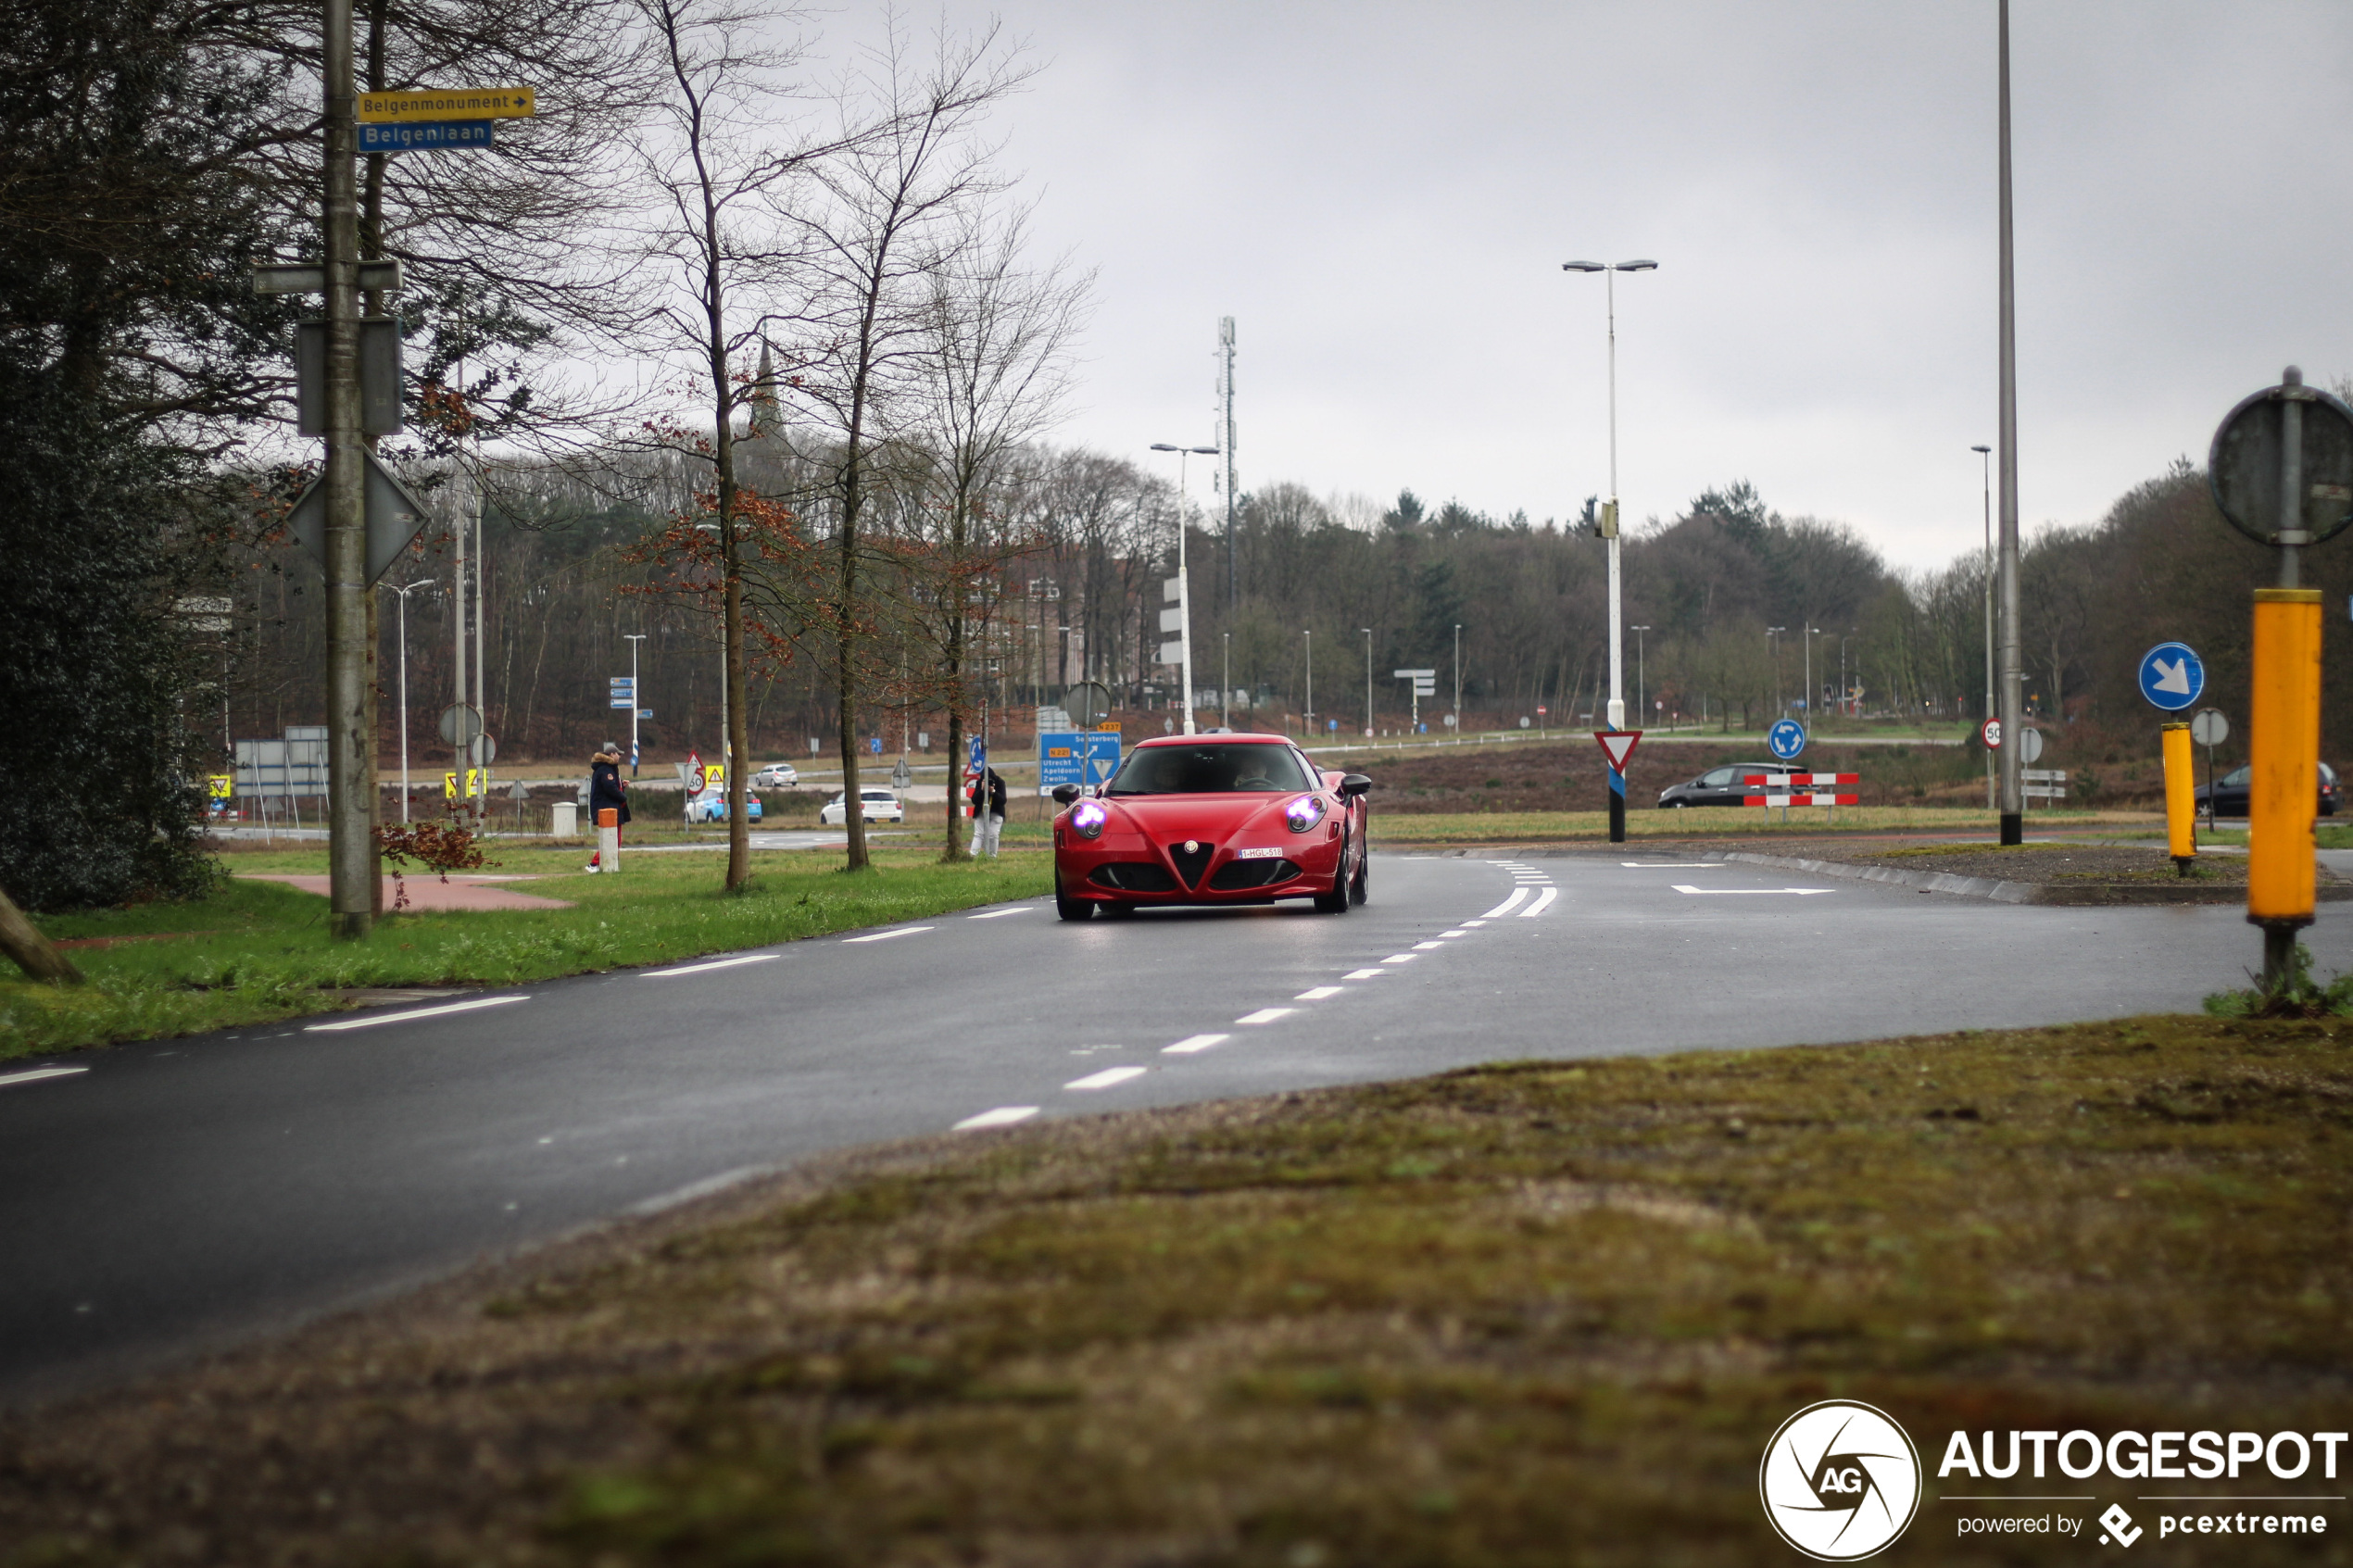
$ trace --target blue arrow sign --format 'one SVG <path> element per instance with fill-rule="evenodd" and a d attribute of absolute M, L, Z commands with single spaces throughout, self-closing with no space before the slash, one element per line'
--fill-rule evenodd
<path fill-rule="evenodd" d="M 1784 718 L 1775 722 L 1768 731 L 1767 738 L 1768 746 L 1778 759 L 1784 761 L 1794 760 L 1805 749 L 1807 738 L 1804 726 L 1794 720 Z"/>
<path fill-rule="evenodd" d="M 2139 663 L 2138 681 L 2142 695 L 2157 708 L 2170 712 L 2186 709 L 2197 701 L 2205 684 L 2205 672 L 2199 657 L 2185 644 L 2166 641 L 2150 649 Z"/>

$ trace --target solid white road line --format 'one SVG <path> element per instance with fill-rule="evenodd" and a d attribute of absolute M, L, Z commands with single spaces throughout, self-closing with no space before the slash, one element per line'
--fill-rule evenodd
<path fill-rule="evenodd" d="M 52 1067 L 27 1071 L 0 1076 L 0 1087 L 42 1081 L 88 1073 L 88 1067 Z"/>
<path fill-rule="evenodd" d="M 1432 940 L 1415 944 L 1415 951 L 1427 951 L 1439 949 L 1445 945 L 1441 940 Z"/>
<path fill-rule="evenodd" d="M 698 973 L 769 960 L 782 956 L 774 952 L 738 957 L 643 972 L 641 978 L 658 978 Z"/>
<path fill-rule="evenodd" d="M 1258 1010 L 1235 1021 L 1239 1025 L 1253 1025 L 1269 1023 L 1300 1010 L 1292 1008 L 1269 1007 Z"/>
<path fill-rule="evenodd" d="M 1390 972 L 1376 968 L 1367 968 L 1351 972 L 1343 976 L 1344 980 L 1357 981 L 1378 977 Z"/>
<path fill-rule="evenodd" d="M 1708 862 L 1678 863 L 1672 862 L 1621 862 L 1621 866 L 1631 869 L 1720 869 L 1719 863 Z"/>
<path fill-rule="evenodd" d="M 1528 908 L 1520 911 L 1519 918 L 1532 918 L 1541 914 L 1557 897 L 1560 890 L 1556 887 L 1546 887 Z"/>
<path fill-rule="evenodd" d="M 1390 956 L 1380 960 L 1384 964 L 1400 964 L 1414 961 L 1416 955 L 1411 952 Z"/>
<path fill-rule="evenodd" d="M 1341 994 L 1345 987 L 1339 985 L 1321 985 L 1302 993 L 1295 997 L 1294 1000 L 1308 1001 L 1319 1000 Z"/>
<path fill-rule="evenodd" d="M 1190 1054 L 1207 1050 L 1231 1037 L 1228 1034 L 1194 1035 L 1163 1048 L 1163 1054 Z"/>
<path fill-rule="evenodd" d="M 996 1108 L 965 1119 L 954 1124 L 951 1131 L 976 1130 L 1005 1126 L 1023 1121 L 1038 1113 L 1039 1108 L 1035 1106 L 1014 1106 Z"/>
<path fill-rule="evenodd" d="M 307 1026 L 305 1032 L 333 1032 L 371 1027 L 412 1020 L 435 1017 L 530 1000 L 528 995 L 509 995 L 479 998 L 396 1013 L 348 1019 Z"/>
<path fill-rule="evenodd" d="M 1687 884 L 1674 884 L 1674 890 L 1686 895 L 1699 896 L 1783 895 L 1808 896 L 1829 894 L 1836 890 L 1831 889 L 1797 887 L 1766 888 L 1703 888 Z"/>
<path fill-rule="evenodd" d="M 1144 1067 L 1129 1065 L 1110 1068 L 1084 1077 L 1065 1083 L 1063 1086 L 1067 1091 L 1090 1091 L 1106 1089 L 1143 1074 L 1147 1071 Z"/>
<path fill-rule="evenodd" d="M 1509 913 L 1528 897 L 1528 890 L 1523 887 L 1516 887 L 1514 892 L 1502 903 L 1483 914 L 1482 919 L 1494 919 Z"/>
<path fill-rule="evenodd" d="M 875 942 L 929 931 L 935 928 L 927 924 L 896 929 L 844 939 L 845 944 Z"/>
<path fill-rule="evenodd" d="M 968 916 L 966 918 L 975 920 L 999 918 L 1030 911 L 1029 908 L 1025 906 L 992 910 Z"/>

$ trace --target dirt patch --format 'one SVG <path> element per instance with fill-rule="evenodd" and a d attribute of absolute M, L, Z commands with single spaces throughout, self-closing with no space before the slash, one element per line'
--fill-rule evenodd
<path fill-rule="evenodd" d="M 1957 1428 L 2338 1430 L 2347 1392 L 2343 1303 L 2353 1296 L 2353 1023 L 2150 1017 L 2066 1028 L 1768 1051 L 1504 1066 L 1400 1084 L 1057 1123 L 844 1157 L 321 1326 L 289 1342 L 0 1425 L 0 1563 L 812 1564 L 1746 1564 L 1779 1558 L 1755 1492 L 1765 1439 L 1791 1411 L 1835 1393 L 1888 1408 L 1932 1457 Z M 1993 1563 L 2015 1554 L 1952 1537 L 1953 1512 L 1926 1507 L 1902 1549 L 1909 1562 Z M 2309 1544 L 2257 1537 L 2233 1545 L 2233 1562 L 2309 1561 Z M 2097 1479 L 2082 1518 L 2146 1485 Z"/>

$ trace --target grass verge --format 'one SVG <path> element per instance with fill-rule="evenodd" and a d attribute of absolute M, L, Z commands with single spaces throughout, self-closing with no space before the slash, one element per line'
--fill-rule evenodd
<path fill-rule="evenodd" d="M 211 898 L 44 919 L 38 923 L 53 939 L 176 935 L 72 952 L 92 985 L 75 989 L 0 978 L 0 1058 L 259 1022 L 350 1005 L 338 992 L 358 988 L 510 985 L 764 945 L 1041 894 L 1051 889 L 1051 865 L 1037 855 L 945 867 L 927 850 L 877 849 L 872 872 L 850 876 L 836 868 L 833 851 L 759 851 L 752 882 L 734 895 L 721 889 L 722 858 L 699 853 L 631 855 L 621 876 L 583 875 L 581 850 L 492 847 L 497 872 L 537 876 L 514 890 L 573 902 L 572 909 L 406 913 L 385 918 L 364 942 L 335 942 L 326 933 L 327 899 L 277 884 L 235 879 Z M 227 857 L 233 872 L 324 872 L 323 849 L 285 849 Z"/>
<path fill-rule="evenodd" d="M 20 1564 L 366 1560 L 416 1564 L 1004 1563 L 1046 1564 L 1743 1564 L 1783 1560 L 1755 1498 L 1760 1452 L 1783 1417 L 1825 1396 L 1873 1401 L 1907 1426 L 1931 1474 L 1906 1562 L 2041 1562 L 2012 1538 L 1961 1536 L 1932 1473 L 1952 1430 L 2342 1430 L 2345 1302 L 2353 1298 L 2353 1025 L 2171 1017 L 1826 1047 L 1502 1066 L 1402 1084 L 1062 1123 L 857 1156 L 310 1335 L 290 1346 L 74 1407 L 0 1432 L 0 1514 L 19 1521 Z M 2322 1540 L 2236 1537 L 2229 1562 L 2343 1561 L 2345 1518 Z M 2102 1478 L 2056 1488 L 2095 1497 L 2057 1509 L 2087 1520 L 2147 1484 Z M 2270 1481 L 2228 1492 L 2343 1490 Z M 2023 1480 L 1963 1490 L 2050 1491 Z"/>

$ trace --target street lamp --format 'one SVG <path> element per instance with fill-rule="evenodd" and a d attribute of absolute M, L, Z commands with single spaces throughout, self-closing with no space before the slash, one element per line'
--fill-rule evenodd
<path fill-rule="evenodd" d="M 1302 719 L 1311 739 L 1315 733 L 1313 699 L 1312 629 L 1303 629 L 1304 703 Z"/>
<path fill-rule="evenodd" d="M 417 589 L 432 585 L 435 580 L 426 579 L 401 587 L 386 583 L 380 586 L 399 596 L 398 624 L 398 700 L 400 712 L 402 801 L 401 820 L 405 823 L 409 821 L 409 711 L 408 708 L 405 616 L 408 594 Z"/>
<path fill-rule="evenodd" d="M 1616 434 L 1614 278 L 1617 273 L 1656 270 L 1658 263 L 1648 258 L 1611 264 L 1579 260 L 1563 263 L 1563 270 L 1604 274 L 1607 335 L 1609 497 L 1604 515 L 1604 531 L 1608 551 L 1610 697 L 1607 711 L 1609 727 L 1614 731 L 1623 729 L 1621 582 Z M 1613 842 L 1623 842 L 1622 823 L 1614 823 Z M 1622 805 L 1613 809 L 1622 815 Z"/>
<path fill-rule="evenodd" d="M 1995 698 L 1994 593 L 1994 549 L 1991 501 L 1990 459 L 1993 448 L 1988 445 L 1974 445 L 1970 449 L 1981 456 L 1983 494 L 1985 584 L 1984 589 L 1985 701 L 1982 717 L 1993 717 Z M 1997 807 L 1994 750 L 1986 749 L 1986 762 L 1989 811 Z"/>
<path fill-rule="evenodd" d="M 1463 727 L 1461 716 L 1461 624 L 1455 623 L 1453 627 L 1454 649 L 1454 697 L 1452 723 L 1455 738 L 1459 742 Z"/>
<path fill-rule="evenodd" d="M 1221 680 L 1221 723 L 1230 730 L 1230 632 L 1221 633 L 1222 647 Z"/>
<path fill-rule="evenodd" d="M 1649 712 L 1646 686 L 1646 664 L 1644 655 L 1644 634 L 1652 628 L 1647 625 L 1638 625 L 1628 628 L 1637 634 L 1638 644 L 1638 694 L 1637 711 L 1638 717 L 1646 716 Z"/>
<path fill-rule="evenodd" d="M 638 680 L 638 646 L 648 634 L 624 634 L 624 639 L 632 642 L 631 696 L 631 741 L 630 762 L 632 778 L 638 777 L 639 757 L 639 717 L 641 710 Z"/>
<path fill-rule="evenodd" d="M 1770 649 L 1775 679 L 1775 692 L 1776 699 L 1775 711 L 1777 719 L 1785 713 L 1780 679 L 1780 669 L 1779 661 L 1779 638 L 1786 634 L 1786 627 L 1769 625 L 1766 630 Z"/>
<path fill-rule="evenodd" d="M 1372 628 L 1359 628 L 1365 639 L 1365 662 L 1366 675 L 1365 698 L 1366 702 L 1365 734 L 1369 740 L 1374 734 L 1373 681 L 1372 667 Z"/>
<path fill-rule="evenodd" d="M 1174 452 L 1179 456 L 1179 485 L 1180 498 L 1177 533 L 1177 559 L 1178 604 L 1184 734 L 1196 734 L 1189 614 L 1189 594 L 1186 536 L 1189 509 L 1186 464 L 1189 455 L 1218 455 L 1217 446 L 1187 446 L 1172 444 L 1153 444 L 1150 449 L 1158 452 Z"/>
<path fill-rule="evenodd" d="M 1842 716 L 1860 716 L 1848 714 L 1847 709 L 1851 689 L 1847 673 L 1847 642 L 1856 633 L 1854 629 L 1850 629 L 1849 633 L 1841 634 L 1839 704 L 1839 710 Z"/>

